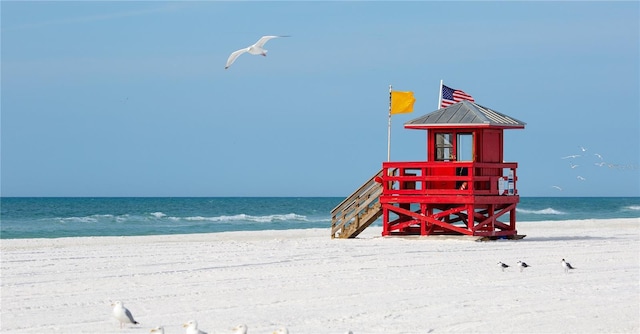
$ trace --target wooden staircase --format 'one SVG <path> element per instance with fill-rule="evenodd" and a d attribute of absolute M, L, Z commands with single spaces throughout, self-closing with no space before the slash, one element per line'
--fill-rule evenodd
<path fill-rule="evenodd" d="M 383 189 L 382 184 L 375 181 L 376 177 L 381 178 L 382 174 L 382 170 L 380 170 L 351 195 L 343 201 L 331 211 L 332 221 L 331 234 L 331 238 L 354 238 L 375 221 L 382 215 L 381 205 L 379 199 Z"/>

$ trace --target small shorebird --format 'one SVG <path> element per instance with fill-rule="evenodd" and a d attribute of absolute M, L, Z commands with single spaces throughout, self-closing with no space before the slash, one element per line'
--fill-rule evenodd
<path fill-rule="evenodd" d="M 233 334 L 247 334 L 248 332 L 248 326 L 244 324 L 242 324 L 237 326 L 232 329 L 233 330 Z"/>
<path fill-rule="evenodd" d="M 522 272 L 524 268 L 530 267 L 529 265 L 524 262 L 520 261 L 517 262 L 517 263 L 519 267 L 521 272 Z"/>
<path fill-rule="evenodd" d="M 203 331 L 198 329 L 198 325 L 197 321 L 193 320 L 191 320 L 186 323 L 183 324 L 183 327 L 186 328 L 186 334 L 207 334 L 207 333 Z"/>
<path fill-rule="evenodd" d="M 272 333 L 273 334 L 289 334 L 289 333 L 288 329 L 284 327 L 281 327 L 279 328 Z"/>
<path fill-rule="evenodd" d="M 510 266 L 506 264 L 501 262 L 498 262 L 498 264 L 501 268 L 503 272 L 504 270 L 504 269 L 509 267 Z"/>
<path fill-rule="evenodd" d="M 566 259 L 562 259 L 562 266 L 564 269 L 565 273 L 569 273 L 567 272 L 571 269 L 575 269 L 575 268 L 571 266 L 572 265 L 564 260 Z"/>
<path fill-rule="evenodd" d="M 130 311 L 125 307 L 121 301 L 116 301 L 111 304 L 113 307 L 113 315 L 120 323 L 120 328 L 122 328 L 123 324 L 128 323 L 135 324 L 139 324 L 133 317 Z"/>

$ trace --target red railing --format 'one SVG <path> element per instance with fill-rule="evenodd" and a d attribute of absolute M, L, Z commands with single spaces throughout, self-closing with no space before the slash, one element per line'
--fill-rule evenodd
<path fill-rule="evenodd" d="M 423 162 L 383 162 L 383 167 L 381 179 L 383 186 L 382 196 L 465 195 L 495 196 L 500 195 L 517 195 L 517 162 L 493 163 L 461 162 Z"/>

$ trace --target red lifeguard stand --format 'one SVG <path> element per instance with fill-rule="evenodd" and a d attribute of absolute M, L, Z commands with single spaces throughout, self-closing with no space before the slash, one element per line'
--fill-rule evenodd
<path fill-rule="evenodd" d="M 518 238 L 516 227 L 516 206 L 519 201 L 517 186 L 517 163 L 503 161 L 503 130 L 508 129 L 524 129 L 525 123 L 493 110 L 466 100 L 451 105 L 405 123 L 405 128 L 427 130 L 427 161 L 384 162 L 381 169 L 359 188 L 332 210 L 331 238 L 354 238 L 381 216 L 383 225 L 382 235 L 467 235 L 492 238 Z"/>
<path fill-rule="evenodd" d="M 383 187 L 379 200 L 381 205 L 383 221 L 383 235 L 421 235 L 456 234 L 478 236 L 515 238 L 517 234 L 516 225 L 516 206 L 519 201 L 517 186 L 517 162 L 503 162 L 503 129 L 524 129 L 525 123 L 470 101 L 462 101 L 405 123 L 405 128 L 427 130 L 427 161 L 405 162 L 384 162 L 381 174 L 378 179 Z M 505 215 L 509 216 L 507 223 L 500 220 Z"/>

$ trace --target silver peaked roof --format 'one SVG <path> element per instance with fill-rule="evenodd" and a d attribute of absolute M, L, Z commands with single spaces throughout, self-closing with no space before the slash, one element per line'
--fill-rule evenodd
<path fill-rule="evenodd" d="M 510 128 L 523 128 L 527 124 L 523 122 L 491 109 L 469 101 L 464 100 L 435 111 L 426 115 L 416 118 L 405 123 L 405 128 L 421 128 L 445 126 L 457 126 L 468 125 L 474 127 L 480 126 Z"/>

